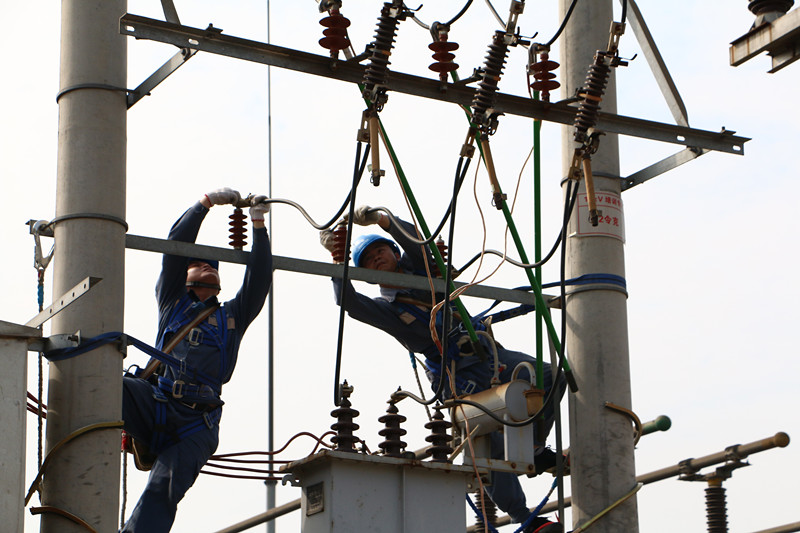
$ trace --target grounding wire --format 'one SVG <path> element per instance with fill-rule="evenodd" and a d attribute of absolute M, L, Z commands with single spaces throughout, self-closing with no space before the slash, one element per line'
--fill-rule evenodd
<path fill-rule="evenodd" d="M 351 242 L 355 205 L 356 192 L 364 167 L 364 163 L 359 163 L 359 158 L 361 151 L 362 143 L 358 141 L 354 165 L 353 180 L 349 198 L 350 208 L 346 238 L 345 251 L 345 259 L 343 267 L 343 274 L 339 300 L 340 306 L 339 320 L 334 378 L 334 405 L 338 407 L 340 404 L 340 395 L 339 382 L 341 367 L 344 327 L 344 321 L 346 290 L 349 278 L 349 260 L 348 256 Z M 369 143 L 364 151 L 364 162 L 365 162 L 370 150 Z"/>

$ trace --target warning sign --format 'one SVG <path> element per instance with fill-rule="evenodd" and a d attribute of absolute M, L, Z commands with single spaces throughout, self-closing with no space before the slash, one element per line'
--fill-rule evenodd
<path fill-rule="evenodd" d="M 588 196 L 584 193 L 579 193 L 578 197 L 577 230 L 573 235 L 582 236 L 602 236 L 613 237 L 625 242 L 622 200 L 619 194 L 607 192 L 595 192 L 596 205 L 600 215 L 597 226 L 592 226 L 589 215 Z"/>

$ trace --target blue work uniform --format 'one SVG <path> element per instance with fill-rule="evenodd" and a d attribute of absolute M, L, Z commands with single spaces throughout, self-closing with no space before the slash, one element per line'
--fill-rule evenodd
<path fill-rule="evenodd" d="M 425 355 L 429 366 L 440 365 L 441 356 L 431 337 L 429 322 L 430 309 L 409 304 L 407 298 L 430 302 L 430 292 L 411 289 L 390 289 L 382 287 L 380 297 L 372 298 L 356 292 L 349 279 L 345 285 L 344 308 L 350 317 L 380 329 L 392 336 L 408 351 Z M 456 385 L 459 394 L 477 392 L 489 388 L 493 372 L 493 354 L 489 340 L 478 336 L 487 356 L 484 361 L 474 355 L 455 355 L 456 371 Z M 494 502 L 516 522 L 524 522 L 530 515 L 525 496 L 516 474 L 493 471 L 491 487 L 487 487 L 487 491 Z M 425 261 L 432 261 L 427 250 L 409 240 L 392 220 L 388 231 L 403 251 L 399 264 L 401 271 L 412 274 L 426 275 Z M 509 350 L 496 343 L 501 370 L 499 378 L 502 383 L 510 382 L 513 369 L 521 362 L 528 362 L 535 366 L 535 358 L 521 352 Z M 544 415 L 543 431 L 537 431 L 535 437 L 537 447 L 543 446 L 554 421 L 554 411 L 551 402 Z M 503 436 L 500 432 L 492 432 L 491 437 L 492 457 L 498 459 L 504 456 Z M 545 362 L 543 379 L 546 395 L 551 390 L 552 380 L 550 365 Z M 341 306 L 340 294 L 343 282 L 338 278 L 333 278 L 336 303 Z M 404 221 L 397 221 L 411 236 L 416 233 L 412 225 Z M 434 373 L 428 372 L 434 391 L 440 378 Z M 460 335 L 451 334 L 448 338 L 448 342 L 455 351 L 456 341 Z M 529 372 L 523 368 L 518 374 L 519 379 L 529 380 Z M 562 396 L 565 389 L 565 381 L 561 378 L 559 390 Z M 437 295 L 437 302 L 443 300 L 443 295 Z M 454 327 L 459 321 L 454 318 Z"/>
<path fill-rule="evenodd" d="M 148 445 L 157 455 L 143 493 L 122 531 L 148 533 L 169 532 L 174 521 L 178 503 L 193 484 L 201 469 L 217 448 L 222 407 L 220 396 L 222 384 L 229 381 L 236 363 L 241 340 L 247 327 L 257 316 L 263 306 L 272 281 L 272 257 L 266 228 L 254 228 L 252 250 L 248 258 L 243 284 L 234 298 L 225 302 L 178 343 L 169 354 L 183 363 L 178 367 L 161 365 L 158 380 L 155 375 L 148 381 L 128 375 L 123 378 L 123 408 L 124 430 L 138 441 Z M 161 273 L 156 286 L 156 295 L 159 308 L 157 346 L 160 350 L 177 331 L 208 307 L 218 305 L 217 297 L 211 297 L 202 303 L 185 285 L 189 258 L 164 254 Z M 199 202 L 183 214 L 171 229 L 168 240 L 194 242 L 208 210 Z"/>

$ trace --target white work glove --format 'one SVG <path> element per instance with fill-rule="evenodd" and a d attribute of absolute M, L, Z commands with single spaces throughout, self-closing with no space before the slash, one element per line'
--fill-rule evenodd
<path fill-rule="evenodd" d="M 379 222 L 381 215 L 379 211 L 370 211 L 372 208 L 366 205 L 362 205 L 355 209 L 353 217 L 353 223 L 364 226 L 375 224 Z"/>
<path fill-rule="evenodd" d="M 335 249 L 335 237 L 333 231 L 329 229 L 325 229 L 320 231 L 320 235 L 319 239 L 321 244 L 325 248 L 330 252 L 333 253 Z"/>
<path fill-rule="evenodd" d="M 265 202 L 269 198 L 266 196 L 260 195 L 254 197 L 251 201 L 251 205 L 249 213 L 252 222 L 259 221 L 264 221 L 265 215 L 270 209 L 270 204 Z"/>
<path fill-rule="evenodd" d="M 233 204 L 237 203 L 240 199 L 240 193 L 237 191 L 227 187 L 223 188 L 217 189 L 206 194 L 205 196 L 212 205 Z"/>

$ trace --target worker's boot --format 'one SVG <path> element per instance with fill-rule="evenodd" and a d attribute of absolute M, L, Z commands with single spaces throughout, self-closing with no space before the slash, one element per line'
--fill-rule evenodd
<path fill-rule="evenodd" d="M 541 517 L 536 517 L 526 528 L 523 533 L 563 533 L 563 526 L 559 523 L 552 522 Z"/>

